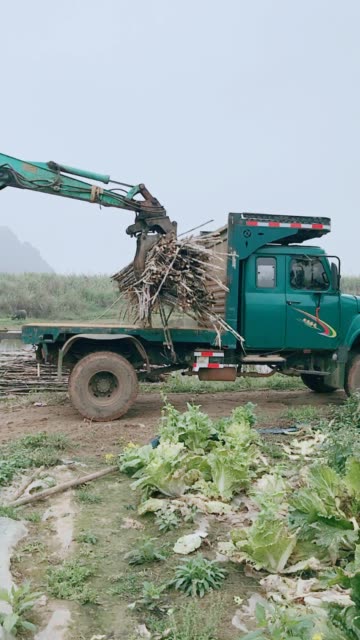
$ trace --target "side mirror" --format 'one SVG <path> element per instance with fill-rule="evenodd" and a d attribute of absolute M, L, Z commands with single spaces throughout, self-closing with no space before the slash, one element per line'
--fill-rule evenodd
<path fill-rule="evenodd" d="M 340 275 L 338 269 L 338 268 L 335 262 L 331 262 L 331 286 L 333 290 L 338 291 L 340 287 Z"/>

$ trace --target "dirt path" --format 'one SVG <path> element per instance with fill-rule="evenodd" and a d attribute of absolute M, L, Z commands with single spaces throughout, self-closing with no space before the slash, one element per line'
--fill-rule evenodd
<path fill-rule="evenodd" d="M 135 405 L 123 419 L 109 423 L 92 423 L 81 418 L 67 400 L 64 404 L 40 407 L 2 408 L 0 415 L 0 442 L 4 443 L 9 440 L 30 433 L 44 431 L 67 434 L 76 447 L 76 454 L 101 457 L 106 453 L 116 451 L 121 443 L 131 441 L 138 443 L 146 443 L 155 435 L 157 424 L 161 414 L 162 400 L 159 393 L 140 394 Z M 204 411 L 214 418 L 228 416 L 235 407 L 247 402 L 252 402 L 258 406 L 256 412 L 262 426 L 275 426 L 279 424 L 286 409 L 308 405 L 313 405 L 326 408 L 329 404 L 340 404 L 345 400 L 345 393 L 339 392 L 329 395 L 318 395 L 306 390 L 296 391 L 250 391 L 195 395 L 189 394 L 168 394 L 168 400 L 178 409 L 186 409 L 186 402 L 194 402 L 202 406 Z"/>

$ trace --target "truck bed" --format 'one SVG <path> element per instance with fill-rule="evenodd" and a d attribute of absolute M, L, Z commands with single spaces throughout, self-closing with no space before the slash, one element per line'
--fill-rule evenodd
<path fill-rule="evenodd" d="M 75 335 L 81 335 L 96 338 L 97 335 L 109 334 L 109 336 L 121 335 L 125 334 L 135 336 L 145 342 L 150 342 L 162 344 L 165 342 L 165 336 L 162 327 L 144 328 L 130 324 L 110 323 L 98 323 L 84 322 L 80 323 L 72 322 L 54 322 L 46 323 L 43 322 L 27 324 L 22 327 L 21 339 L 26 344 L 38 345 L 44 342 L 51 343 L 64 343 L 66 340 Z M 199 344 L 215 345 L 217 335 L 215 331 L 207 328 L 197 328 L 171 327 L 170 332 L 171 338 L 173 342 L 190 343 L 194 344 L 194 348 Z M 222 337 L 222 345 L 232 347 L 234 342 L 234 337 L 229 333 L 224 333 Z"/>

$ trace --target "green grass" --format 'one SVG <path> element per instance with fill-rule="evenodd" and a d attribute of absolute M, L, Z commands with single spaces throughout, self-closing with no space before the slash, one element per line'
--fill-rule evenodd
<path fill-rule="evenodd" d="M 182 376 L 179 372 L 169 376 L 165 382 L 161 383 L 144 383 L 140 385 L 141 391 L 145 393 L 163 392 L 164 394 L 171 393 L 192 393 L 196 394 L 207 393 L 226 392 L 269 389 L 274 390 L 297 390 L 305 388 L 300 378 L 286 376 L 279 374 L 266 378 L 239 378 L 234 382 L 202 382 L 195 376 Z"/>
<path fill-rule="evenodd" d="M 287 408 L 283 413 L 281 417 L 290 420 L 294 421 L 296 423 L 309 424 L 318 423 L 321 419 L 322 415 L 321 408 L 317 406 L 307 405 L 303 405 L 305 406 L 291 407 Z"/>
<path fill-rule="evenodd" d="M 76 498 L 80 503 L 93 504 L 97 504 L 101 502 L 102 500 L 101 496 L 97 494 L 92 492 L 91 490 L 86 487 L 80 487 L 80 488 L 76 490 L 75 494 Z"/>
<path fill-rule="evenodd" d="M 41 514 L 37 511 L 32 511 L 26 514 L 25 514 L 24 518 L 28 521 L 34 524 L 40 523 L 41 521 Z"/>
<path fill-rule="evenodd" d="M 3 320 L 2 325 L 8 324 L 14 309 L 25 309 L 29 318 L 53 320 L 59 319 L 68 320 L 92 320 L 101 314 L 117 300 L 119 293 L 115 284 L 111 281 L 110 276 L 102 275 L 89 276 L 79 275 L 31 274 L 8 274 L 0 273 L 0 316 Z M 119 319 L 120 303 L 118 301 L 105 317 L 109 319 Z M 11 324 L 23 324 L 23 322 L 12 322 Z"/>
<path fill-rule="evenodd" d="M 45 432 L 38 432 L 37 434 L 25 436 L 22 438 L 14 440 L 0 448 L 0 486 L 10 484 L 16 474 L 24 471 L 30 468 L 44 466 L 49 467 L 58 464 L 61 460 L 63 452 L 69 447 L 69 443 L 65 435 L 59 434 L 49 434 Z"/>
<path fill-rule="evenodd" d="M 221 600 L 219 597 L 217 604 L 211 611 L 201 608 L 198 603 L 194 602 L 180 608 L 176 613 L 170 616 L 171 640 L 220 640 L 219 610 L 221 607 Z"/>
<path fill-rule="evenodd" d="M 86 584 L 88 579 L 94 574 L 94 569 L 86 565 L 80 560 L 75 558 L 56 567 L 49 567 L 47 574 L 47 587 L 48 591 L 53 597 L 61 599 L 74 600 L 84 604 L 96 604 L 97 600 L 97 594 Z"/>
<path fill-rule="evenodd" d="M 130 572 L 125 574 L 110 576 L 109 581 L 111 585 L 107 591 L 109 595 L 116 596 L 123 596 L 127 598 L 135 598 L 140 595 L 146 573 L 144 572 L 140 572 L 134 573 Z"/>
<path fill-rule="evenodd" d="M 7 506 L 0 506 L 0 517 L 5 517 L 10 518 L 16 520 L 20 519 L 20 515 L 18 511 L 15 507 Z"/>
<path fill-rule="evenodd" d="M 83 543 L 93 545 L 97 544 L 98 540 L 98 538 L 95 534 L 90 531 L 83 531 L 77 536 L 76 541 L 80 543 Z"/>

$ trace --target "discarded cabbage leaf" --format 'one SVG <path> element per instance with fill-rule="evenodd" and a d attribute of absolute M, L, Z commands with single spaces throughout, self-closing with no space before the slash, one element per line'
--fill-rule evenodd
<path fill-rule="evenodd" d="M 191 553 L 200 547 L 202 542 L 202 536 L 196 532 L 192 534 L 184 535 L 177 540 L 173 548 L 173 551 L 178 554 L 187 555 Z"/>
<path fill-rule="evenodd" d="M 206 511 L 210 514 L 215 514 L 219 515 L 231 513 L 232 512 L 232 508 L 230 505 L 220 501 L 213 501 L 211 500 L 206 503 L 205 502 L 205 507 Z"/>
<path fill-rule="evenodd" d="M 148 512 L 156 512 L 165 508 L 168 502 L 167 500 L 154 498 L 150 498 L 145 501 L 139 505 L 138 510 L 138 515 L 142 515 Z"/>

